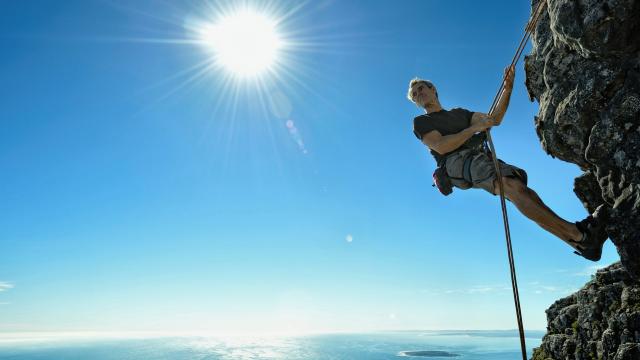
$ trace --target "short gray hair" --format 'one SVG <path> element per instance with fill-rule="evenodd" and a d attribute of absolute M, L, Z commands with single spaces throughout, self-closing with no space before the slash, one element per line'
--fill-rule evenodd
<path fill-rule="evenodd" d="M 426 85 L 429 85 L 435 88 L 435 85 L 430 81 L 416 77 L 412 79 L 411 79 L 409 83 L 409 87 L 407 93 L 407 98 L 411 101 L 415 103 L 415 102 L 411 94 L 413 86 L 422 83 Z M 437 96 L 437 90 L 436 92 L 436 98 Z"/>

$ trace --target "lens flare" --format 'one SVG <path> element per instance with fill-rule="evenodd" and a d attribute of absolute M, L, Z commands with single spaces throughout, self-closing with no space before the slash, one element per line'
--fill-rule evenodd
<path fill-rule="evenodd" d="M 252 76 L 269 69 L 277 60 L 279 51 L 282 47 L 283 43 L 276 30 L 276 22 L 268 17 L 250 9 L 244 9 L 228 15 L 213 24 L 207 25 L 201 31 L 203 44 L 212 51 L 217 63 L 229 71 L 242 77 Z"/>

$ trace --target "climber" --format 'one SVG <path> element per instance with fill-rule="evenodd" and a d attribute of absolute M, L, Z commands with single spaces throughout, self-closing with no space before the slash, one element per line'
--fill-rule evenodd
<path fill-rule="evenodd" d="M 407 97 L 414 103 L 425 110 L 426 114 L 414 117 L 413 133 L 429 148 L 439 168 L 434 172 L 434 183 L 444 195 L 448 195 L 451 191 L 452 186 L 460 189 L 481 188 L 496 196 L 500 191 L 493 162 L 491 156 L 483 146 L 485 131 L 501 123 L 507 109 L 513 86 L 516 69 L 512 66 L 504 70 L 504 92 L 491 115 L 459 108 L 448 110 L 442 108 L 435 85 L 431 81 L 415 78 L 410 81 Z M 536 192 L 527 186 L 527 175 L 524 170 L 499 160 L 505 196 L 521 213 L 547 231 L 558 237 L 575 249 L 575 253 L 595 262 L 601 258 L 602 248 L 607 237 L 604 227 L 602 207 L 582 221 L 571 223 L 561 218 L 545 205 Z"/>

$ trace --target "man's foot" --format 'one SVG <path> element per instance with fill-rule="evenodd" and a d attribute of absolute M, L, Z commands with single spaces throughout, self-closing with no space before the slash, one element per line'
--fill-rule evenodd
<path fill-rule="evenodd" d="M 601 205 L 594 213 L 583 220 L 575 223 L 577 227 L 583 235 L 581 241 L 576 241 L 570 240 L 570 245 L 578 251 L 573 252 L 591 261 L 598 261 L 601 257 L 603 245 L 608 236 L 605 230 L 605 218 L 603 205 Z"/>

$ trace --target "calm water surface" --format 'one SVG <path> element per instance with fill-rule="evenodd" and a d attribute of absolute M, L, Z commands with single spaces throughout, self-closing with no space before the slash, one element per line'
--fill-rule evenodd
<path fill-rule="evenodd" d="M 521 360 L 519 340 L 517 331 L 408 331 L 404 332 L 384 332 L 361 334 L 342 334 L 273 338 L 216 338 L 198 337 L 104 340 L 96 339 L 58 340 L 0 341 L 0 359 L 28 360 L 134 360 L 155 360 L 164 359 L 171 360 L 196 359 L 200 360 L 265 359 L 319 360 L 329 359 L 362 360 L 414 359 Z M 538 347 L 544 333 L 539 331 L 528 331 L 526 341 L 530 358 L 533 347 Z M 423 356 L 407 356 L 405 352 Z"/>

